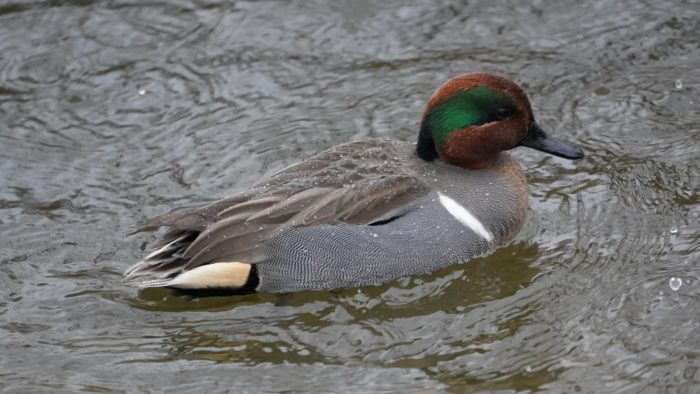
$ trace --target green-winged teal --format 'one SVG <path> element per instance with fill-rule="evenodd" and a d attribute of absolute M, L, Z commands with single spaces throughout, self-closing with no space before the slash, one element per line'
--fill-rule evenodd
<path fill-rule="evenodd" d="M 142 287 L 171 287 L 185 289 L 251 290 L 277 292 L 342 288 L 380 284 L 401 277 L 423 274 L 485 254 L 515 236 L 525 219 L 528 195 L 525 175 L 515 159 L 504 151 L 520 146 L 526 146 L 564 158 L 577 159 L 584 155 L 577 146 L 549 137 L 535 122 L 529 101 L 520 87 L 506 78 L 486 73 L 469 73 L 454 77 L 439 88 L 430 99 L 424 112 L 417 144 L 387 139 L 373 139 L 347 143 L 319 153 L 270 177 L 233 196 L 196 210 L 170 213 L 153 219 L 151 224 L 170 228 L 152 253 L 125 272 L 126 282 Z"/>

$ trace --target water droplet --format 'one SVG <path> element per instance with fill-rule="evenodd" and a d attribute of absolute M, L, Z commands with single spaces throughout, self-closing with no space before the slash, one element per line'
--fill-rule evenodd
<path fill-rule="evenodd" d="M 678 291 L 682 285 L 682 279 L 677 277 L 671 277 L 669 281 L 669 285 L 672 291 Z"/>
<path fill-rule="evenodd" d="M 678 228 L 674 227 L 670 229 L 670 233 L 675 235 L 676 234 L 678 233 Z"/>
<path fill-rule="evenodd" d="M 146 90 L 142 88 L 139 88 L 138 90 L 138 94 L 142 96 L 146 94 Z"/>
<path fill-rule="evenodd" d="M 681 90 L 683 87 L 683 83 L 681 79 L 677 79 L 674 84 L 674 85 L 677 90 Z"/>

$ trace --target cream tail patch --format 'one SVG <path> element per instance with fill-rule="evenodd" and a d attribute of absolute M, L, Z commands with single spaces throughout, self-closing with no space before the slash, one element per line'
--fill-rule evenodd
<path fill-rule="evenodd" d="M 244 286 L 250 274 L 252 265 L 238 262 L 218 262 L 215 263 L 203 265 L 182 273 L 164 285 L 166 286 L 184 289 L 228 288 L 239 288 Z"/>
<path fill-rule="evenodd" d="M 482 237 L 488 242 L 493 241 L 493 236 L 474 215 L 461 205 L 448 196 L 438 192 L 439 200 L 445 209 L 456 219 L 462 224 L 470 229 Z"/>

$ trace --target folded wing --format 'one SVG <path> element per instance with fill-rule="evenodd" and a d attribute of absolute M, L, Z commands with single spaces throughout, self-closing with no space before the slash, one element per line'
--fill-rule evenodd
<path fill-rule="evenodd" d="M 237 195 L 195 210 L 165 214 L 150 221 L 150 225 L 165 226 L 171 228 L 156 245 L 158 249 L 126 272 L 126 281 L 142 286 L 161 286 L 177 275 L 200 266 L 220 262 L 239 262 L 257 265 L 265 261 L 265 244 L 271 237 L 292 227 L 340 223 L 365 224 L 386 220 L 401 207 L 427 193 L 427 186 L 399 164 L 399 160 L 392 154 L 396 141 L 373 140 L 345 144 L 320 153 L 301 163 L 291 166 Z"/>

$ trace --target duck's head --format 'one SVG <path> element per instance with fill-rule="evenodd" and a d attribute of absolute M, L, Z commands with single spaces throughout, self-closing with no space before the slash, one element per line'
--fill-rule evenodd
<path fill-rule="evenodd" d="M 429 101 L 424 111 L 417 147 L 417 152 L 420 157 L 429 161 L 439 158 L 448 163 L 466 168 L 477 169 L 488 167 L 496 161 L 500 152 L 520 146 L 525 146 L 568 159 L 578 159 L 584 156 L 582 150 L 574 145 L 554 138 L 545 133 L 535 121 L 529 101 L 520 87 L 508 79 L 488 73 L 468 73 L 454 77 L 438 88 Z"/>

